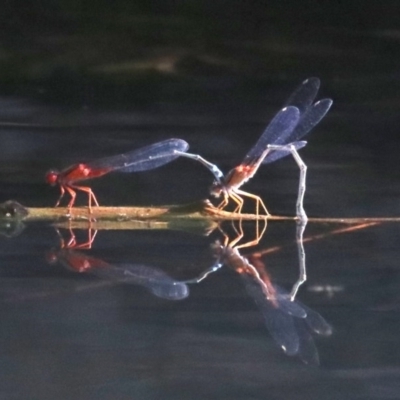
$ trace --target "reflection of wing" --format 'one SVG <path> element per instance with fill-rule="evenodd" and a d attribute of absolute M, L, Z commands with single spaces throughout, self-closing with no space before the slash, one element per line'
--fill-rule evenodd
<path fill-rule="evenodd" d="M 317 313 L 299 302 L 290 300 L 290 295 L 277 285 L 270 286 L 274 293 L 268 298 L 260 284 L 255 279 L 248 275 L 241 275 L 245 282 L 246 289 L 249 294 L 255 301 L 263 315 L 266 327 L 275 341 L 284 351 L 287 355 L 298 355 L 304 363 L 317 365 L 319 362 L 318 352 L 313 339 L 311 332 L 327 336 L 331 334 L 331 328 L 327 322 Z"/>
<path fill-rule="evenodd" d="M 189 288 L 185 283 L 177 282 L 167 275 L 161 270 L 156 268 L 143 265 L 125 264 L 121 264 L 119 265 L 112 265 L 108 268 L 97 269 L 92 271 L 94 274 L 103 278 L 114 279 L 121 282 L 134 283 L 145 287 L 151 291 L 155 296 L 169 300 L 180 300 L 189 296 Z"/>
<path fill-rule="evenodd" d="M 252 276 L 242 274 L 241 276 L 245 281 L 246 289 L 251 297 L 261 306 L 264 306 L 269 308 L 278 309 L 282 312 L 289 315 L 294 316 L 298 318 L 305 318 L 307 314 L 303 307 L 302 307 L 295 301 L 291 301 L 290 295 L 286 293 L 277 285 L 273 286 L 274 293 L 268 293 L 269 299 L 267 298 L 265 293 L 259 282 L 255 280 Z"/>
<path fill-rule="evenodd" d="M 311 334 L 307 328 L 307 325 L 304 320 L 293 320 L 298 337 L 299 344 L 297 354 L 304 363 L 311 365 L 319 365 L 319 355 L 313 338 Z"/>
<path fill-rule="evenodd" d="M 302 319 L 306 317 L 306 312 L 295 302 L 290 301 L 290 297 L 283 296 L 277 291 L 273 299 L 268 299 L 263 289 L 258 282 L 248 275 L 241 275 L 245 282 L 246 290 L 255 301 L 261 312 L 264 318 L 265 324 L 269 332 L 277 344 L 289 355 L 293 355 L 297 354 L 299 347 L 299 339 L 293 319 L 293 317 Z"/>
<path fill-rule="evenodd" d="M 310 308 L 303 304 L 300 305 L 305 309 L 306 313 L 307 311 L 307 316 L 306 321 L 308 326 L 311 330 L 317 334 L 324 336 L 330 336 L 332 333 L 332 328 L 321 315 L 314 311 L 310 309 Z"/>
<path fill-rule="evenodd" d="M 299 348 L 299 338 L 293 317 L 283 312 L 279 309 L 273 308 L 264 308 L 260 307 L 263 315 L 265 324 L 269 332 L 275 341 L 284 351 L 287 355 L 297 355 Z"/>

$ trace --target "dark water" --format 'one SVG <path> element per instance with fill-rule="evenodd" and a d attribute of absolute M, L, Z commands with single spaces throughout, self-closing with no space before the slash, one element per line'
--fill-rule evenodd
<path fill-rule="evenodd" d="M 309 223 L 304 234 L 307 277 L 296 298 L 311 315 L 320 315 L 332 328 L 332 334 L 307 336 L 295 320 L 297 336 L 308 339 L 311 359 L 299 350 L 288 356 L 279 345 L 279 323 L 267 325 L 265 306 L 253 284 L 227 264 L 198 284 L 176 286 L 172 283 L 193 279 L 215 264 L 215 242 L 225 239 L 218 229 L 206 236 L 203 231 L 163 230 L 99 231 L 92 249 L 59 253 L 59 238 L 53 226 L 31 223 L 15 237 L 0 237 L 0 399 L 13 399 L 284 399 L 400 399 L 399 311 L 400 307 L 399 223 L 355 225 Z M 210 27 L 203 25 L 198 43 L 193 29 L 185 40 L 177 33 L 169 40 L 179 42 L 179 49 L 153 47 L 153 55 L 178 59 L 172 66 L 173 74 L 150 74 L 128 79 L 119 52 L 130 45 L 119 41 L 117 61 L 106 59 L 100 68 L 115 66 L 125 71 L 118 82 L 98 74 L 88 76 L 71 67 L 76 37 L 70 35 L 65 57 L 71 62 L 60 68 L 61 61 L 39 77 L 27 78 L 21 64 L 17 70 L 2 70 L 2 95 L 0 99 L 0 201 L 14 199 L 27 206 L 53 206 L 59 191 L 43 183 L 46 170 L 123 152 L 174 136 L 189 141 L 192 152 L 199 153 L 226 171 L 238 164 L 274 114 L 280 109 L 295 86 L 308 76 L 320 76 L 322 83 L 320 98 L 333 97 L 335 105 L 324 120 L 307 138 L 309 145 L 300 152 L 309 169 L 305 205 L 309 217 L 390 217 L 399 215 L 400 176 L 398 167 L 400 94 L 398 36 L 391 7 L 376 19 L 374 6 L 361 14 L 353 6 L 348 13 L 327 9 L 339 18 L 337 23 L 328 24 L 320 8 L 291 10 L 287 23 L 262 22 L 257 10 L 267 12 L 260 3 L 249 15 L 254 24 L 243 36 L 232 33 L 245 22 L 235 17 L 231 27 L 221 5 Z M 206 198 L 212 178 L 208 171 L 190 160 L 179 159 L 163 168 L 138 174 L 111 174 L 90 183 L 102 205 L 179 204 Z M 242 256 L 266 269 L 273 286 L 288 294 L 299 275 L 295 222 L 270 223 L 258 246 L 241 249 Z M 299 170 L 290 157 L 262 168 L 244 188 L 261 196 L 273 214 L 294 215 Z M 13 36 L 7 51 L 17 48 L 29 34 Z M 84 260 L 93 267 L 88 273 L 72 270 Z M 255 225 L 244 224 L 245 240 L 254 237 Z M 82 55 L 91 48 L 93 38 L 83 35 Z M 40 34 L 29 44 L 38 51 L 44 49 Z M 147 63 L 149 49 L 132 55 L 136 64 L 142 55 Z M 85 242 L 87 232 L 76 231 L 78 242 Z M 232 225 L 225 223 L 221 228 L 233 237 Z M 40 68 L 32 61 L 31 77 Z M 274 11 L 285 16 L 287 11 L 278 7 Z M 61 229 L 64 238 L 69 238 L 69 230 Z M 52 255 L 59 263 L 48 263 Z"/>

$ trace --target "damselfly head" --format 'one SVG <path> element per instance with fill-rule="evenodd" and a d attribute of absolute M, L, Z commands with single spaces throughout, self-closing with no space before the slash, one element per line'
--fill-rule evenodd
<path fill-rule="evenodd" d="M 218 258 L 222 252 L 224 247 L 220 240 L 217 239 L 217 240 L 210 245 L 210 247 L 212 251 L 215 256 L 215 258 Z"/>
<path fill-rule="evenodd" d="M 55 170 L 50 170 L 46 175 L 45 179 L 47 183 L 53 186 L 54 185 L 57 183 L 59 175 L 59 172 Z"/>
<path fill-rule="evenodd" d="M 222 183 L 216 180 L 215 180 L 210 188 L 210 193 L 213 197 L 218 198 L 220 197 L 223 191 Z"/>

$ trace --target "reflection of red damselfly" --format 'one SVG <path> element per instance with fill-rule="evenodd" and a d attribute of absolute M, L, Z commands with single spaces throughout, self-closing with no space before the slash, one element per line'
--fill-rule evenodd
<path fill-rule="evenodd" d="M 332 104 L 332 100 L 326 98 L 313 104 L 321 83 L 318 78 L 309 78 L 302 83 L 290 97 L 284 108 L 279 111 L 267 127 L 257 142 L 249 151 L 241 164 L 233 169 L 225 176 L 216 165 L 209 162 L 197 154 L 184 153 L 180 155 L 199 161 L 213 173 L 215 180 L 211 188 L 211 194 L 217 197 L 223 196 L 223 200 L 218 207 L 222 209 L 227 206 L 230 197 L 236 204 L 235 212 L 240 213 L 244 202 L 242 195 L 256 200 L 256 213 L 258 216 L 260 204 L 268 216 L 269 214 L 265 205 L 260 197 L 240 189 L 241 186 L 254 176 L 261 164 L 270 163 L 291 154 L 300 168 L 300 178 L 296 210 L 298 217 L 303 220 L 307 219 L 303 205 L 303 200 L 306 187 L 306 166 L 296 151 L 305 146 L 307 142 L 299 140 L 318 124 L 328 111 Z"/>
<path fill-rule="evenodd" d="M 186 142 L 180 139 L 170 139 L 123 154 L 104 158 L 93 162 L 76 164 L 69 167 L 60 172 L 53 170 L 48 172 L 46 176 L 46 182 L 52 185 L 58 184 L 60 186 L 61 194 L 56 204 L 58 206 L 66 190 L 70 194 L 71 198 L 67 208 L 71 209 L 75 203 L 76 191 L 79 190 L 88 193 L 88 207 L 91 212 L 92 200 L 96 206 L 100 206 L 93 192 L 90 187 L 76 185 L 76 182 L 99 177 L 114 171 L 129 173 L 149 170 L 154 169 L 170 162 L 177 158 L 187 150 L 189 146 Z"/>
<path fill-rule="evenodd" d="M 273 282 L 266 269 L 264 262 L 257 256 L 250 255 L 245 257 L 240 254 L 239 248 L 247 247 L 246 243 L 236 247 L 237 239 L 230 242 L 226 235 L 224 243 L 216 242 L 213 246 L 213 250 L 217 259 L 213 266 L 194 279 L 183 281 L 187 284 L 199 283 L 212 273 L 218 270 L 225 265 L 237 272 L 243 280 L 247 293 L 253 298 L 262 314 L 265 324 L 275 342 L 289 355 L 298 355 L 306 364 L 319 364 L 318 352 L 313 340 L 312 333 L 328 337 L 331 333 L 332 329 L 322 316 L 294 298 L 300 285 L 304 282 L 305 274 L 305 258 L 302 246 L 303 225 L 298 224 L 297 239 L 301 276 L 294 286 L 291 294 Z M 260 237 L 248 243 L 254 243 L 259 241 Z"/>
<path fill-rule="evenodd" d="M 46 259 L 49 264 L 59 263 L 73 272 L 90 274 L 102 279 L 118 283 L 135 284 L 142 286 L 149 290 L 152 294 L 160 298 L 168 300 L 181 300 L 189 296 L 189 288 L 185 283 L 176 281 L 159 268 L 140 264 L 128 263 L 119 263 L 117 264 L 109 263 L 99 258 L 91 256 L 82 251 L 78 251 L 75 249 L 89 250 L 93 244 L 97 231 L 88 230 L 88 241 L 81 244 L 77 243 L 75 233 L 70 229 L 70 239 L 66 242 L 57 229 L 61 244 L 61 248 L 51 250 L 46 253 Z"/>

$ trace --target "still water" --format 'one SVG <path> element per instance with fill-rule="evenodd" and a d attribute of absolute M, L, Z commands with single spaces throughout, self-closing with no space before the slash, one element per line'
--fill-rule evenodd
<path fill-rule="evenodd" d="M 200 228 L 187 231 L 177 229 L 99 230 L 91 249 L 60 249 L 60 238 L 53 226 L 33 222 L 13 237 L 1 236 L 0 328 L 0 398 L 9 399 L 90 399 L 159 399 L 359 398 L 368 399 L 397 398 L 399 387 L 399 276 L 398 223 L 346 225 L 339 223 L 309 223 L 303 234 L 307 280 L 299 289 L 295 305 L 288 303 L 287 296 L 300 274 L 295 222 L 270 222 L 258 245 L 241 249 L 239 255 L 261 271 L 271 290 L 278 290 L 277 309 L 266 303 L 253 275 L 243 276 L 222 255 L 223 266 L 198 283 L 191 282 L 215 264 L 225 236 L 234 237 L 236 232 L 229 222 L 209 233 Z M 241 101 L 211 106 L 158 104 L 154 109 L 137 112 L 74 111 L 34 105 L 27 100 L 3 98 L 3 120 L 17 122 L 16 126 L 5 124 L 1 131 L 0 168 L 1 200 L 14 199 L 27 206 L 54 206 L 59 191 L 44 184 L 44 175 L 51 167 L 63 168 L 75 162 L 116 154 L 174 136 L 190 142 L 192 152 L 200 153 L 226 171 L 238 163 L 283 101 L 287 93 L 275 93 L 271 102 L 240 107 Z M 336 217 L 398 216 L 400 185 L 393 172 L 397 158 L 394 151 L 379 152 L 369 130 L 363 142 L 345 143 L 336 138 L 351 134 L 359 116 L 350 117 L 339 108 L 333 110 L 308 138 L 310 144 L 300 152 L 309 168 L 305 208 L 309 216 Z M 208 171 L 190 160 L 180 159 L 160 169 L 126 176 L 112 175 L 90 182 L 101 205 L 179 204 L 206 198 L 212 178 Z M 273 214 L 294 215 L 297 190 L 298 167 L 288 158 L 262 168 L 244 188 L 261 196 Z M 244 223 L 245 240 L 254 238 L 255 225 Z M 87 240 L 87 231 L 74 231 L 79 244 Z M 60 234 L 68 242 L 70 231 L 60 228 Z M 303 311 L 319 324 L 319 329 L 304 317 Z M 90 265 L 86 272 L 79 267 Z"/>

